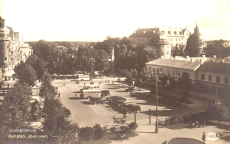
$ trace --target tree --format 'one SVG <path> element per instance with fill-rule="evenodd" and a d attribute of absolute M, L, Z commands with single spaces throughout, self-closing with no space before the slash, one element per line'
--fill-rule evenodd
<path fill-rule="evenodd" d="M 42 76 L 46 70 L 46 64 L 43 59 L 38 59 L 38 58 L 35 54 L 31 54 L 33 55 L 29 56 L 25 63 L 30 65 L 35 71 L 38 79 L 41 79 Z"/>
<path fill-rule="evenodd" d="M 212 117 L 210 118 L 218 119 L 219 123 L 220 126 L 220 121 L 223 120 L 227 119 L 229 118 L 230 110 L 228 105 L 224 104 L 224 102 L 219 100 L 216 100 L 212 103 L 210 103 L 207 110 L 209 114 Z"/>
<path fill-rule="evenodd" d="M 1 116 L 0 123 L 0 130 L 1 128 L 0 134 L 0 138 L 2 143 L 9 141 L 8 136 L 11 134 L 11 135 L 15 133 L 10 133 L 9 134 L 9 129 L 23 129 L 30 128 L 30 120 L 29 122 L 30 116 L 30 102 L 31 88 L 26 84 L 17 82 L 12 89 L 4 98 L 4 100 L 0 106 L 0 118 Z"/>
<path fill-rule="evenodd" d="M 94 134 L 94 138 L 96 139 L 100 139 L 104 137 L 107 131 L 106 127 L 102 128 L 104 127 L 102 127 L 98 124 L 95 124 L 97 125 L 93 126 Z"/>
<path fill-rule="evenodd" d="M 88 141 L 92 139 L 94 136 L 94 132 L 92 127 L 82 127 L 79 132 L 78 135 L 80 138 L 80 140 Z"/>
<path fill-rule="evenodd" d="M 49 97 L 54 98 L 57 93 L 54 86 L 53 86 L 51 82 L 52 82 L 52 79 L 50 75 L 48 74 L 50 73 L 45 72 L 41 80 L 42 82 L 42 83 L 39 94 L 41 97 L 45 97 L 47 98 Z"/>
<path fill-rule="evenodd" d="M 186 99 L 188 98 L 190 89 L 191 89 L 191 81 L 189 73 L 184 72 L 182 75 L 183 76 L 179 78 L 178 84 L 179 86 L 182 90 L 182 97 Z"/>
<path fill-rule="evenodd" d="M 35 81 L 37 80 L 36 72 L 34 70 L 29 64 L 23 63 L 21 64 L 17 67 L 15 68 L 15 72 L 20 82 L 28 84 L 29 86 L 33 86 L 35 85 Z"/>
<path fill-rule="evenodd" d="M 47 98 L 45 98 L 44 107 L 42 111 L 43 122 L 42 123 L 43 129 L 45 134 L 48 135 L 48 139 L 47 142 L 58 143 L 71 143 L 75 141 L 76 139 L 76 132 L 77 134 L 79 130 L 79 126 L 76 124 L 71 122 L 68 118 L 70 117 L 71 113 L 67 108 L 63 106 L 59 99 L 58 99 L 51 97 Z"/>

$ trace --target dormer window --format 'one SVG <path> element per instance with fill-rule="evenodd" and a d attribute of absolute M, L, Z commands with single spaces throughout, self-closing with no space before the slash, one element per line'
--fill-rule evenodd
<path fill-rule="evenodd" d="M 171 35 L 171 31 L 168 31 L 168 34 Z"/>
<path fill-rule="evenodd" d="M 175 30 L 174 32 L 175 36 L 177 33 Z"/>

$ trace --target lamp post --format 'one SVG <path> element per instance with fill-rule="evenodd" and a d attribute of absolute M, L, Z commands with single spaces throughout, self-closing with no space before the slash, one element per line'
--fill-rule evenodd
<path fill-rule="evenodd" d="M 156 64 L 155 68 L 154 66 L 156 77 L 156 98 L 157 96 L 156 104 L 156 120 L 155 133 L 158 133 L 159 129 L 158 131 L 158 74 L 159 66 Z"/>

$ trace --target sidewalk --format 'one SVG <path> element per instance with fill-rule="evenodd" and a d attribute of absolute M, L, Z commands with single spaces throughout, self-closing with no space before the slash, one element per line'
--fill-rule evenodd
<path fill-rule="evenodd" d="M 127 140 L 119 141 L 113 141 L 110 143 L 115 144 L 163 144 L 167 141 L 173 138 L 179 138 L 177 137 L 185 138 L 189 138 L 196 139 L 202 141 L 202 136 L 203 132 L 207 132 L 205 133 L 212 132 L 219 133 L 223 131 L 225 131 L 214 126 L 207 126 L 204 128 L 196 128 L 192 129 L 188 128 L 178 129 L 170 129 L 163 127 L 159 127 L 159 132 L 157 133 L 155 133 L 155 125 L 148 125 L 148 119 L 143 119 L 145 120 L 138 120 L 138 127 L 136 130 L 136 131 L 138 134 L 139 135 L 135 137 L 131 137 Z M 220 139 L 216 141 L 210 141 L 206 140 L 206 144 L 230 144 L 226 140 Z"/>

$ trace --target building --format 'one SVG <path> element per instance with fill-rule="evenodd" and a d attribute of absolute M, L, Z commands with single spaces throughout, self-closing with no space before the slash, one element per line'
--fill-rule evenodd
<path fill-rule="evenodd" d="M 204 40 L 201 33 L 200 32 L 199 28 L 196 24 L 195 30 L 194 28 L 194 33 L 191 35 L 189 37 L 187 41 L 187 43 L 185 49 L 185 50 L 189 56 L 193 57 L 205 55 L 206 51 L 205 53 L 206 46 L 207 48 L 207 44 Z"/>
<path fill-rule="evenodd" d="M 155 72 L 155 71 L 154 67 L 158 66 L 160 70 L 160 75 L 166 75 L 170 73 L 173 76 L 177 78 L 181 77 L 184 71 L 185 72 L 189 74 L 193 84 L 195 84 L 196 78 L 196 71 L 206 60 L 207 62 L 207 57 L 191 57 L 187 56 L 186 58 L 178 56 L 174 57 L 176 58 L 172 58 L 172 57 L 169 59 L 162 58 L 146 63 L 146 67 L 148 72 L 150 73 Z"/>
<path fill-rule="evenodd" d="M 15 66 L 19 64 L 21 61 L 25 62 L 25 61 L 33 52 L 29 45 L 30 44 L 25 44 L 19 40 L 19 33 L 13 31 L 12 27 L 9 27 L 5 26 L 5 20 L 0 17 L 0 62 L 1 72 L 0 79 L 6 81 L 14 78 L 14 70 Z"/>
<path fill-rule="evenodd" d="M 160 72 L 160 76 L 162 75 L 166 75 L 169 73 L 177 79 L 182 76 L 182 72 L 187 72 L 189 74 L 196 91 L 207 94 L 216 96 L 225 97 L 230 97 L 230 57 L 222 58 L 216 58 L 216 56 L 210 57 L 205 57 L 204 55 L 201 57 L 191 57 L 187 56 L 186 58 L 178 56 L 174 58 L 166 59 L 163 58 L 159 59 L 146 63 L 147 72 L 152 73 L 156 72 L 156 68 L 155 70 L 154 67 L 159 67 Z"/>
<path fill-rule="evenodd" d="M 202 65 L 197 69 L 196 75 L 197 87 L 197 91 L 204 93 L 213 95 L 217 96 L 226 97 L 230 97 L 230 57 L 222 58 L 218 58 L 214 57 Z"/>
<path fill-rule="evenodd" d="M 169 27 L 169 28 L 164 27 L 162 28 L 149 28 L 139 29 L 134 32 L 134 33 L 129 36 L 129 40 L 130 40 L 132 44 L 138 45 L 141 44 L 146 46 L 147 45 L 151 45 L 151 43 L 154 38 L 155 37 L 161 33 L 163 33 L 168 41 L 171 45 L 173 47 L 177 45 L 186 45 L 187 40 L 190 35 L 190 33 L 187 27 L 183 29 L 184 28 L 179 27 L 181 28 L 174 27 L 176 28 Z"/>

